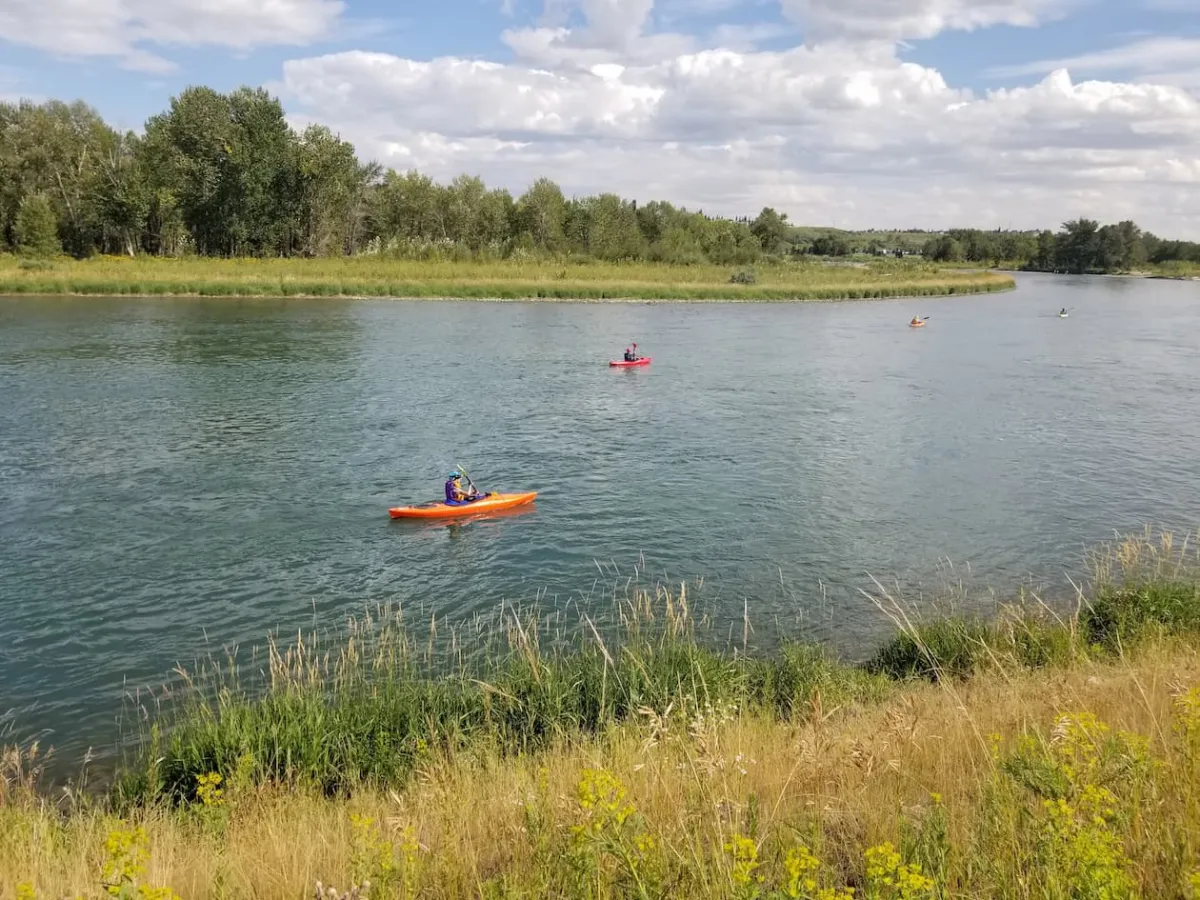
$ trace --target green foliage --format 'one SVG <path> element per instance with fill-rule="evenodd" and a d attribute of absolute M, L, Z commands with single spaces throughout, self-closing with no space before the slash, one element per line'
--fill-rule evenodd
<path fill-rule="evenodd" d="M 766 206 L 750 226 L 750 231 L 759 241 L 764 251 L 770 254 L 776 254 L 784 248 L 787 235 L 787 214 L 782 215 L 772 208 Z"/>
<path fill-rule="evenodd" d="M 1089 712 L 1062 716 L 1049 737 L 1026 736 L 1005 754 L 997 750 L 998 773 L 987 798 L 996 811 L 991 821 L 1007 823 L 1004 840 L 1012 845 L 1013 852 L 989 861 L 997 867 L 1020 861 L 1023 871 L 998 873 L 1001 881 L 1016 881 L 1027 871 L 1037 871 L 1041 897 L 1056 900 L 1131 900 L 1138 895 L 1136 877 L 1122 837 L 1143 813 L 1153 768 L 1147 740 L 1135 734 L 1116 733 Z M 984 841 L 997 836 L 983 834 Z"/>
<path fill-rule="evenodd" d="M 1090 642 L 1110 650 L 1134 643 L 1154 629 L 1173 634 L 1200 632 L 1200 585 L 1181 581 L 1161 581 L 1102 588 L 1097 597 L 1082 613 L 1081 623 Z"/>
<path fill-rule="evenodd" d="M 1129 222 L 1102 226 L 1085 218 L 1066 223 L 1059 234 L 959 229 L 933 234 L 916 230 L 852 232 L 790 225 L 785 215 L 767 206 L 753 220 L 716 218 L 657 201 L 642 204 L 610 194 L 568 200 L 555 182 L 542 177 L 516 200 L 505 190 L 488 189 L 478 177 L 463 175 L 444 185 L 416 172 L 398 173 L 357 157 L 353 147 L 322 125 L 293 132 L 278 100 L 261 89 L 239 88 L 227 94 L 192 86 L 171 99 L 169 109 L 148 119 L 142 136 L 118 133 L 83 103 L 0 104 L 0 249 L 16 249 L 18 214 L 27 198 L 43 194 L 51 208 L 62 248 L 75 257 L 103 254 L 185 256 L 331 257 L 369 253 L 408 259 L 485 260 L 583 256 L 603 260 L 644 260 L 684 265 L 747 265 L 784 256 L 916 255 L 940 262 L 1007 263 L 1045 271 L 1128 271 L 1147 266 L 1200 266 L 1200 244 L 1162 240 Z"/>
<path fill-rule="evenodd" d="M 847 666 L 831 658 L 826 650 L 816 645 L 788 643 L 771 657 L 752 660 L 747 675 L 747 692 L 751 703 L 786 721 L 803 721 L 824 707 L 833 708 L 854 701 L 876 700 L 885 695 L 888 686 L 885 680 L 860 668 Z"/>
<path fill-rule="evenodd" d="M 33 194 L 23 199 L 17 216 L 14 230 L 17 247 L 21 254 L 35 258 L 53 257 L 62 253 L 62 245 L 59 239 L 57 218 L 47 197 L 41 194 Z"/>
<path fill-rule="evenodd" d="M 1005 623 L 1000 626 L 997 638 L 992 641 L 1000 649 L 1005 651 L 1022 666 L 1032 669 L 1067 665 L 1080 656 L 1081 651 L 1075 631 L 1060 621 L 1049 621 L 1045 618 L 1023 618 L 1013 622 Z"/>
<path fill-rule="evenodd" d="M 833 257 L 843 257 L 851 254 L 851 246 L 849 242 L 844 236 L 836 234 L 818 236 L 812 243 L 810 252 L 815 255 Z"/>
<path fill-rule="evenodd" d="M 889 677 L 900 680 L 917 677 L 935 681 L 948 677 L 966 677 L 972 674 L 985 652 L 992 632 L 987 625 L 976 621 L 953 618 L 946 618 L 923 624 L 902 632 L 880 647 L 868 664 L 869 671 L 885 674 Z"/>

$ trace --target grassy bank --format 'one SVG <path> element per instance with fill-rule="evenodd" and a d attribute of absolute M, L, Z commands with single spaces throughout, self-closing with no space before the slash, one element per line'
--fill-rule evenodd
<path fill-rule="evenodd" d="M 1200 863 L 1200 575 L 1193 547 L 1166 538 L 1129 540 L 1100 551 L 1075 614 L 1058 613 L 1030 598 L 989 623 L 952 619 L 912 622 L 912 611 L 881 595 L 879 607 L 897 620 L 899 633 L 862 665 L 839 664 L 812 647 L 791 646 L 762 657 L 713 646 L 680 596 L 643 597 L 627 606 L 621 626 L 559 651 L 542 650 L 535 621 L 514 619 L 479 659 L 456 651 L 475 642 L 470 631 L 440 638 L 457 663 L 452 674 L 423 676 L 429 642 L 394 622 L 357 623 L 335 654 L 302 643 L 272 653 L 267 693 L 243 691 L 230 667 L 174 704 L 173 735 L 148 730 L 142 754 L 110 798 L 50 797 L 36 788 L 36 757 L 10 752 L 0 786 L 0 882 L 7 897 L 99 896 L 105 883 L 134 897 L 310 897 L 317 879 L 344 889 L 370 881 L 369 897 L 798 897 L 827 900 L 956 897 L 1109 898 L 1191 897 Z"/>
<path fill-rule="evenodd" d="M 766 301 L 861 299 L 919 296 L 936 296 L 1008 290 L 1015 285 L 1009 275 L 957 272 L 915 263 L 888 262 L 851 266 L 826 265 L 818 262 L 761 266 L 751 270 L 714 266 L 679 266 L 639 263 L 622 264 L 533 262 L 459 263 L 392 260 L 376 257 L 341 259 L 180 259 L 100 257 L 86 260 L 28 261 L 0 256 L 0 294 L 158 295 L 371 297 L 378 296 L 422 298 L 606 300 L 731 300 Z"/>

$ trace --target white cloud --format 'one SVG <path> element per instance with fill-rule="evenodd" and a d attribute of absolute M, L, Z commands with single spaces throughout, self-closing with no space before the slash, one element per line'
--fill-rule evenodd
<path fill-rule="evenodd" d="M 1085 0 L 780 0 L 784 13 L 807 29 L 810 40 L 840 38 L 901 40 L 931 37 L 945 30 L 972 30 L 998 25 L 1029 27 L 1062 15 Z"/>
<path fill-rule="evenodd" d="M 281 92 L 307 109 L 323 113 L 334 109 L 353 107 L 357 116 L 369 117 L 383 125 L 392 122 L 389 133 L 399 127 L 418 132 L 440 132 L 453 137 L 500 135 L 576 138 L 594 135 L 634 138 L 661 97 L 662 88 L 624 81 L 622 68 L 598 66 L 596 72 L 553 73 L 546 70 L 448 58 L 425 63 L 383 54 L 356 51 L 285 63 Z"/>
<path fill-rule="evenodd" d="M 566 67 L 552 71 L 524 62 L 501 64 L 448 59 L 419 62 L 382 54 L 354 52 L 290 61 L 277 88 L 293 109 L 336 127 L 365 153 L 398 168 L 415 167 L 444 180 L 465 171 L 518 191 L 543 174 L 557 179 L 570 194 L 612 190 L 644 199 L 661 198 L 723 214 L 751 214 L 768 203 L 788 211 L 795 221 L 862 226 L 1049 226 L 1081 214 L 1108 220 L 1129 216 L 1160 232 L 1198 237 L 1194 211 L 1200 199 L 1200 103 L 1184 90 L 1166 85 L 1072 80 L 1067 71 L 1054 71 L 1036 85 L 977 94 L 948 85 L 938 70 L 903 61 L 890 44 L 835 42 L 778 53 L 708 50 L 682 53 L 652 62 Z"/>
<path fill-rule="evenodd" d="M 1200 63 L 1200 38 L 1164 37 L 1145 39 L 1119 46 L 1063 58 L 1043 60 L 989 69 L 986 74 L 997 78 L 1045 73 L 1064 68 L 1080 72 L 1164 72 L 1180 66 L 1193 67 Z"/>
<path fill-rule="evenodd" d="M 647 36 L 637 35 L 630 36 L 622 43 L 609 43 L 597 40 L 588 29 L 573 30 L 561 26 L 506 30 L 502 35 L 502 39 L 520 59 L 532 64 L 557 68 L 589 68 L 602 63 L 644 63 L 691 51 L 695 48 L 695 39 L 685 35 L 666 33 Z"/>
<path fill-rule="evenodd" d="M 150 46 L 220 46 L 243 50 L 266 45 L 308 45 L 329 34 L 338 22 L 345 5 L 340 0 L 134 0 L 4 0 L 0 5 L 0 40 L 37 48 L 67 58 L 106 57 L 117 59 L 125 68 L 160 73 L 175 68 L 170 61 L 146 49 Z"/>
<path fill-rule="evenodd" d="M 643 62 L 656 60 L 692 50 L 695 43 L 691 36 L 672 33 L 645 34 L 655 0 L 545 0 L 541 26 L 506 30 L 500 36 L 519 58 L 542 66 L 590 68 L 598 64 L 613 62 Z M 567 28 L 566 24 L 574 12 L 581 14 L 585 23 L 581 28 Z"/>

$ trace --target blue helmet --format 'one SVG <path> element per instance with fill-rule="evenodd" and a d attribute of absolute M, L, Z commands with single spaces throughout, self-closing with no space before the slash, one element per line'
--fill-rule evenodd
<path fill-rule="evenodd" d="M 449 474 L 448 478 L 452 479 L 456 479 L 462 476 L 458 471 L 453 471 Z"/>

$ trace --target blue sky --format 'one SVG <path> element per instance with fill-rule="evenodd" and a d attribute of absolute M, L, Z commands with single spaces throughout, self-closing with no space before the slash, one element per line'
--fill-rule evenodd
<path fill-rule="evenodd" d="M 1193 232 L 1200 168 L 1200 0 L 445 0 L 434 5 L 373 0 L 225 0 L 91 0 L 85 17 L 72 0 L 0 0 L 0 97 L 84 99 L 119 127 L 136 129 L 185 85 L 203 83 L 220 89 L 263 84 L 280 93 L 297 126 L 318 120 L 336 127 L 366 154 L 398 168 L 417 166 L 440 178 L 468 170 L 516 191 L 535 176 L 548 173 L 573 191 L 668 192 L 666 199 L 738 214 L 769 200 L 803 220 L 939 225 L 977 216 L 999 224 L 1030 224 L 1086 212 L 1107 219 L 1140 213 L 1159 227 Z M 937 173 L 939 192 L 928 191 L 928 174 Z"/>

